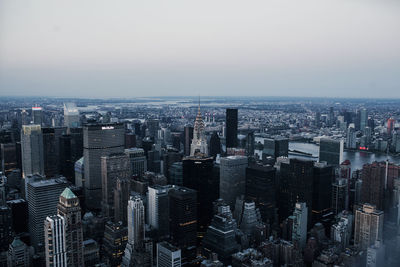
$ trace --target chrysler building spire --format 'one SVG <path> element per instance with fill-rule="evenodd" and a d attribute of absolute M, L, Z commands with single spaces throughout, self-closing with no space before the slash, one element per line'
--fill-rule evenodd
<path fill-rule="evenodd" d="M 194 126 L 193 139 L 192 138 L 191 151 L 190 156 L 194 156 L 199 153 L 206 156 L 208 155 L 208 152 L 207 141 L 204 134 L 205 126 L 204 121 L 203 121 L 200 109 L 200 96 L 199 98 L 198 112 L 197 114 Z"/>

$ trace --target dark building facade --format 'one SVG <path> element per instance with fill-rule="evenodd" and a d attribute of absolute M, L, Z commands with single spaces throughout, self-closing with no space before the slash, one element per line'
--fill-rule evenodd
<path fill-rule="evenodd" d="M 125 131 L 123 123 L 116 123 L 114 124 L 89 124 L 84 126 L 84 136 L 83 140 L 84 156 L 85 196 L 87 209 L 100 209 L 99 203 L 101 203 L 102 193 L 101 164 L 101 157 L 116 153 L 124 153 L 124 133 Z"/>
<path fill-rule="evenodd" d="M 276 169 L 270 166 L 265 166 L 255 163 L 246 168 L 246 199 L 250 200 L 255 202 L 260 211 L 261 216 L 263 221 L 273 223 L 275 219 L 276 207 L 277 190 Z"/>
<path fill-rule="evenodd" d="M 209 154 L 209 156 L 211 156 L 215 159 L 217 155 L 217 154 L 221 154 L 221 144 L 219 136 L 218 136 L 217 132 L 215 132 L 211 135 L 210 139 Z"/>
<path fill-rule="evenodd" d="M 184 129 L 184 154 L 185 156 L 189 156 L 190 154 L 190 146 L 193 138 L 193 134 L 194 128 L 191 126 L 185 126 Z"/>
<path fill-rule="evenodd" d="M 288 157 L 288 144 L 289 142 L 287 138 L 280 137 L 276 137 L 272 139 L 270 138 L 264 139 L 264 145 L 263 154 L 276 158 L 281 156 Z"/>
<path fill-rule="evenodd" d="M 198 220 L 197 225 L 200 235 L 205 232 L 212 218 L 213 201 L 219 198 L 219 175 L 217 178 L 214 170 L 213 157 L 187 157 L 183 159 L 183 184 L 184 186 L 197 191 L 197 210 Z"/>
<path fill-rule="evenodd" d="M 237 140 L 238 120 L 238 109 L 230 108 L 226 110 L 226 147 L 229 148 L 237 147 Z"/>

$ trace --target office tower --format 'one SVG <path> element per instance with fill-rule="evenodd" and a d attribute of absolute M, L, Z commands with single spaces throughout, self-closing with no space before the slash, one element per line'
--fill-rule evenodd
<path fill-rule="evenodd" d="M 289 139 L 285 138 L 279 136 L 272 139 L 268 138 L 264 139 L 264 145 L 263 154 L 274 157 L 275 159 L 282 156 L 284 157 L 288 157 L 288 147 Z"/>
<path fill-rule="evenodd" d="M 28 203 L 23 198 L 19 199 L 11 200 L 7 201 L 7 205 L 10 207 L 12 216 L 12 230 L 13 230 L 15 234 L 20 234 L 24 232 L 28 232 Z M 6 221 L 10 222 L 10 219 Z"/>
<path fill-rule="evenodd" d="M 369 203 L 376 206 L 376 209 L 383 210 L 384 206 L 384 192 L 387 185 L 386 180 L 387 179 L 386 174 L 386 165 L 384 162 L 380 163 L 376 162 L 371 163 L 373 164 L 366 164 L 363 166 L 361 180 L 362 178 L 361 193 L 361 203 Z"/>
<path fill-rule="evenodd" d="M 231 259 L 231 255 L 239 251 L 239 245 L 235 239 L 235 232 L 237 228 L 236 221 L 232 218 L 232 214 L 230 211 L 229 205 L 223 203 L 219 207 L 219 211 L 214 216 L 212 220 L 211 224 L 208 228 L 206 233 L 202 241 L 202 243 L 205 255 L 209 257 L 214 253 L 218 254 L 218 259 L 226 265 L 230 263 Z"/>
<path fill-rule="evenodd" d="M 127 227 L 123 227 L 122 222 L 115 223 L 108 221 L 105 226 L 103 242 L 104 256 L 108 259 L 107 266 L 115 267 L 120 266 L 124 252 L 128 239 L 128 232 Z"/>
<path fill-rule="evenodd" d="M 22 162 L 23 177 L 26 177 L 30 175 L 37 174 L 44 175 L 44 166 L 43 143 L 43 139 L 40 125 L 23 125 L 21 133 Z"/>
<path fill-rule="evenodd" d="M 10 242 L 11 242 L 13 235 L 12 222 L 12 213 L 11 209 L 7 206 L 5 200 L 3 204 L 0 203 L 0 251 L 6 251 L 8 248 Z"/>
<path fill-rule="evenodd" d="M 59 179 L 54 179 L 35 181 L 27 183 L 28 199 L 29 229 L 32 244 L 37 252 L 44 250 L 44 228 L 43 223 L 47 216 L 51 216 L 57 213 L 57 203 L 58 203 L 60 194 L 62 193 L 67 186 L 67 181 L 63 178 L 57 178 Z"/>
<path fill-rule="evenodd" d="M 364 128 L 368 126 L 368 114 L 366 109 L 364 108 L 363 107 L 360 111 L 360 130 L 363 131 L 366 129 Z"/>
<path fill-rule="evenodd" d="M 211 135 L 210 140 L 209 155 L 213 157 L 215 159 L 218 154 L 221 154 L 221 144 L 220 139 L 217 132 L 215 132 Z"/>
<path fill-rule="evenodd" d="M 331 238 L 335 243 L 339 244 L 340 249 L 343 250 L 349 246 L 350 240 L 352 235 L 353 225 L 353 216 L 350 212 L 346 211 L 344 211 L 338 215 L 338 219 L 336 223 L 331 226 Z"/>
<path fill-rule="evenodd" d="M 336 214 L 337 214 L 347 209 L 347 204 L 346 206 L 347 200 L 347 195 L 348 187 L 347 180 L 343 178 L 339 178 L 335 180 L 335 181 L 332 185 L 332 202 L 331 200 L 332 207 L 332 211 Z"/>
<path fill-rule="evenodd" d="M 9 248 L 7 258 L 7 266 L 10 267 L 29 267 L 30 265 L 30 254 L 27 245 L 18 238 L 20 237 L 15 237 L 13 241 L 9 246 Z"/>
<path fill-rule="evenodd" d="M 320 112 L 316 112 L 315 119 L 315 125 L 316 127 L 320 127 L 321 125 L 321 114 Z"/>
<path fill-rule="evenodd" d="M 182 263 L 187 262 L 189 258 L 195 257 L 196 253 L 197 221 L 197 194 L 195 190 L 183 187 L 175 187 L 169 191 L 170 209 L 170 235 L 172 244 L 182 249 Z"/>
<path fill-rule="evenodd" d="M 48 177 L 54 177 L 58 172 L 58 165 L 59 159 L 56 154 L 56 140 L 54 128 L 42 128 L 43 144 L 43 148 L 44 170 L 44 174 Z"/>
<path fill-rule="evenodd" d="M 76 103 L 64 103 L 64 126 L 68 128 L 76 128 L 80 126 L 80 116 L 79 111 L 75 104 Z"/>
<path fill-rule="evenodd" d="M 167 148 L 167 150 L 163 152 L 162 159 L 162 164 L 163 172 L 162 172 L 167 178 L 169 181 L 169 170 L 173 163 L 180 162 L 182 161 L 182 154 L 174 148 Z"/>
<path fill-rule="evenodd" d="M 205 136 L 205 124 L 204 124 L 200 110 L 200 105 L 199 105 L 197 114 L 194 126 L 192 144 L 191 142 L 190 151 L 190 156 L 200 155 L 204 156 L 208 156 L 208 151 L 207 140 Z"/>
<path fill-rule="evenodd" d="M 390 134 L 391 134 L 394 129 L 395 123 L 396 122 L 395 119 L 391 118 L 389 118 L 387 122 L 387 133 Z"/>
<path fill-rule="evenodd" d="M 319 157 L 319 162 L 323 162 L 324 161 L 331 165 L 333 165 L 338 166 L 342 161 L 343 163 L 343 144 L 344 144 L 343 140 L 335 140 L 327 138 L 321 138 L 320 142 Z"/>
<path fill-rule="evenodd" d="M 85 181 L 85 195 L 87 207 L 89 209 L 98 209 L 101 207 L 97 204 L 101 203 L 102 196 L 101 161 L 101 157 L 116 153 L 120 153 L 124 152 L 124 125 L 121 123 L 117 123 L 113 124 L 89 124 L 84 126 L 84 141 L 83 139 L 84 155 Z"/>
<path fill-rule="evenodd" d="M 312 219 L 308 221 L 313 225 L 318 222 L 321 222 L 325 216 L 331 213 L 331 209 L 332 205 L 331 203 L 332 189 L 332 184 L 335 178 L 335 172 L 333 166 L 327 165 L 324 163 L 319 163 L 315 162 L 314 165 L 313 170 L 312 201 L 312 205 L 308 206 L 312 211 Z"/>
<path fill-rule="evenodd" d="M 273 223 L 276 211 L 276 190 L 277 186 L 276 173 L 276 169 L 270 166 L 264 166 L 260 164 L 255 163 L 246 168 L 246 188 L 245 193 L 246 199 L 248 199 L 255 202 L 255 203 L 260 209 L 261 216 L 263 221 L 266 222 Z"/>
<path fill-rule="evenodd" d="M 129 179 L 131 176 L 131 169 L 130 160 L 128 156 L 124 153 L 117 153 L 101 157 L 101 165 L 102 187 L 102 211 L 104 216 L 109 218 L 113 218 L 114 214 L 114 191 L 117 179 Z"/>
<path fill-rule="evenodd" d="M 94 266 L 99 263 L 100 259 L 100 251 L 98 243 L 94 240 L 93 239 L 89 239 L 84 241 L 83 242 L 84 264 L 84 266 Z"/>
<path fill-rule="evenodd" d="M 349 126 L 347 130 L 346 144 L 346 148 L 351 149 L 356 149 L 357 147 L 356 132 L 354 127 Z"/>
<path fill-rule="evenodd" d="M 164 242 L 157 243 L 157 267 L 180 267 L 181 265 L 181 250 L 175 246 L 169 243 L 164 241 Z"/>
<path fill-rule="evenodd" d="M 226 147 L 229 148 L 237 147 L 237 140 L 238 120 L 238 109 L 231 108 L 227 108 L 229 109 L 226 109 Z"/>
<path fill-rule="evenodd" d="M 237 197 L 245 194 L 246 182 L 246 169 L 248 165 L 248 158 L 245 156 L 229 156 L 220 159 L 220 198 L 224 199 L 229 206 L 233 208 Z"/>
<path fill-rule="evenodd" d="M 151 138 L 155 139 L 157 138 L 157 134 L 159 127 L 159 120 L 157 119 L 149 119 L 146 121 L 148 132 L 148 136 L 153 137 Z"/>
<path fill-rule="evenodd" d="M 76 186 L 84 188 L 84 180 L 85 182 L 84 175 L 84 160 L 82 156 L 80 159 L 76 161 L 74 165 L 75 179 L 75 184 Z"/>
<path fill-rule="evenodd" d="M 149 186 L 147 195 L 148 199 L 147 204 L 148 202 L 148 210 L 147 208 L 148 216 L 148 223 L 152 228 L 157 230 L 158 236 L 165 236 L 169 234 L 169 204 L 168 193 L 172 186 L 165 186 L 155 185 L 153 186 Z"/>
<path fill-rule="evenodd" d="M 183 184 L 183 166 L 182 162 L 174 162 L 169 169 L 169 184 L 177 185 L 182 186 Z"/>
<path fill-rule="evenodd" d="M 335 125 L 336 121 L 335 120 L 334 110 L 333 107 L 330 107 L 329 110 L 329 116 L 328 118 L 329 126 L 331 126 Z"/>
<path fill-rule="evenodd" d="M 73 176 L 74 174 L 74 165 L 76 161 L 80 159 L 83 155 L 83 128 L 69 128 L 69 134 L 64 134 L 60 135 L 59 140 L 59 145 L 60 161 L 59 165 L 60 173 L 66 177 L 69 181 L 74 182 Z"/>
<path fill-rule="evenodd" d="M 218 176 L 214 172 L 213 161 L 213 157 L 187 157 L 183 159 L 183 185 L 191 189 L 196 190 L 197 194 L 197 222 L 198 232 L 204 233 L 206 231 L 207 227 L 211 221 L 212 215 L 212 202 L 219 198 L 219 175 Z"/>
<path fill-rule="evenodd" d="M 246 134 L 246 148 L 245 146 L 246 151 L 246 155 L 249 156 L 254 156 L 255 150 L 255 140 L 254 133 L 255 132 L 251 131 Z"/>
<path fill-rule="evenodd" d="M 293 213 L 294 220 L 293 221 L 292 238 L 293 242 L 297 242 L 298 245 L 303 249 L 305 248 L 307 235 L 307 219 L 308 209 L 306 203 L 302 202 L 297 202 L 295 206 L 295 210 Z"/>
<path fill-rule="evenodd" d="M 359 249 L 366 250 L 369 246 L 373 245 L 377 241 L 382 240 L 383 236 L 383 223 L 384 215 L 383 211 L 377 210 L 375 206 L 369 204 L 365 204 L 356 210 L 355 218 L 355 222 L 354 243 Z"/>
<path fill-rule="evenodd" d="M 136 136 L 135 134 L 131 132 L 127 132 L 126 134 L 125 132 L 125 149 L 127 149 L 132 148 L 137 146 L 136 143 Z"/>
<path fill-rule="evenodd" d="M 247 235 L 247 236 L 250 240 L 254 239 L 254 235 L 253 234 L 256 226 L 257 226 L 262 223 L 261 221 L 261 217 L 258 209 L 256 209 L 255 203 L 250 201 L 245 201 L 243 207 L 243 212 L 240 217 L 239 225 L 242 232 Z"/>
<path fill-rule="evenodd" d="M 59 202 L 57 207 L 58 211 L 58 215 L 62 216 L 65 221 L 65 227 L 66 233 L 65 237 L 66 243 L 67 260 L 68 266 L 83 266 L 83 237 L 81 215 L 81 209 L 78 197 L 67 186 L 62 193 L 59 198 Z"/>
<path fill-rule="evenodd" d="M 0 146 L 1 154 L 0 152 L 1 163 L 0 167 L 2 171 L 3 169 L 4 174 L 8 176 L 9 174 L 10 173 L 18 167 L 17 161 L 17 157 L 16 144 L 14 143 L 2 143 Z"/>
<path fill-rule="evenodd" d="M 121 221 L 125 227 L 127 224 L 127 211 L 126 207 L 127 207 L 130 195 L 131 187 L 130 179 L 125 178 L 117 178 L 116 185 L 114 191 L 114 219 L 116 222 Z"/>
<path fill-rule="evenodd" d="M 45 222 L 44 221 L 45 249 L 46 267 L 65 267 L 70 266 L 67 261 L 67 256 L 66 241 L 65 237 L 66 233 L 65 226 L 65 221 L 63 217 L 59 215 L 55 215 L 51 216 L 47 216 Z"/>
<path fill-rule="evenodd" d="M 131 171 L 133 176 L 139 176 L 139 177 L 143 175 L 143 173 L 147 171 L 147 162 L 145 154 L 145 151 L 141 148 L 131 148 L 129 149 L 125 149 L 125 154 L 127 154 L 129 158 L 131 166 Z"/>
<path fill-rule="evenodd" d="M 42 126 L 43 122 L 43 118 L 42 109 L 41 107 L 32 107 L 32 118 L 33 124 Z"/>
<path fill-rule="evenodd" d="M 184 154 L 185 156 L 189 156 L 190 154 L 190 147 L 193 137 L 193 130 L 194 130 L 192 126 L 185 126 L 184 129 L 183 137 L 184 141 L 183 143 L 184 145 Z"/>

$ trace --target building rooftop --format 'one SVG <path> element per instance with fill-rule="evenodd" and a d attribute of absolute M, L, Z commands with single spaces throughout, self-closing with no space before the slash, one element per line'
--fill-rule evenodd
<path fill-rule="evenodd" d="M 67 199 L 72 199 L 77 198 L 75 194 L 73 193 L 69 187 L 66 187 L 62 193 L 61 196 Z"/>

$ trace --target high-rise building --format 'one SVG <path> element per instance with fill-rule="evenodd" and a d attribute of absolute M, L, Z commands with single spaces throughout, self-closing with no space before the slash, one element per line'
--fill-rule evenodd
<path fill-rule="evenodd" d="M 197 114 L 194 126 L 192 144 L 191 142 L 190 152 L 190 156 L 194 156 L 198 154 L 205 156 L 209 155 L 208 154 L 208 149 L 207 140 L 205 136 L 205 125 L 203 121 L 200 109 L 200 105 L 199 105 Z"/>
<path fill-rule="evenodd" d="M 109 220 L 105 225 L 103 242 L 104 254 L 107 260 L 107 266 L 115 267 L 120 266 L 124 252 L 128 239 L 128 232 L 127 227 L 124 227 L 121 222 L 114 223 Z"/>
<path fill-rule="evenodd" d="M 316 127 L 320 127 L 321 125 L 321 113 L 317 111 L 315 117 L 315 125 Z"/>
<path fill-rule="evenodd" d="M 147 195 L 148 199 L 147 201 L 148 207 L 147 211 L 148 213 L 148 223 L 152 228 L 157 230 L 158 236 L 167 236 L 169 233 L 169 200 L 168 195 L 169 191 L 174 187 L 170 185 L 163 186 L 157 185 L 149 186 Z"/>
<path fill-rule="evenodd" d="M 265 166 L 258 164 L 252 164 L 246 168 L 246 187 L 245 194 L 246 198 L 250 200 L 255 202 L 260 209 L 261 216 L 264 222 L 269 222 L 273 224 L 276 210 L 276 190 L 277 186 L 276 173 L 276 169 L 270 166 Z"/>
<path fill-rule="evenodd" d="M 42 108 L 40 107 L 32 107 L 32 116 L 33 124 L 40 125 L 42 126 L 43 124 L 43 119 Z"/>
<path fill-rule="evenodd" d="M 76 161 L 83 157 L 83 128 L 69 128 L 69 134 L 62 134 L 59 138 L 55 138 L 59 140 L 59 155 L 60 160 L 59 165 L 60 173 L 68 179 L 69 181 L 74 182 L 74 165 Z"/>
<path fill-rule="evenodd" d="M 125 227 L 127 224 L 127 211 L 126 207 L 127 207 L 130 195 L 131 190 L 131 186 L 130 179 L 123 179 L 117 178 L 116 185 L 114 191 L 114 219 L 116 222 L 121 221 Z"/>
<path fill-rule="evenodd" d="M 278 136 L 279 137 L 272 138 L 274 139 L 268 138 L 264 139 L 264 145 L 263 154 L 274 157 L 275 159 L 282 156 L 284 157 L 288 157 L 288 150 L 289 150 L 288 146 L 289 140 L 286 138 Z"/>
<path fill-rule="evenodd" d="M 76 128 L 80 126 L 80 118 L 79 111 L 75 104 L 76 103 L 64 103 L 64 126 L 70 128 Z"/>
<path fill-rule="evenodd" d="M 377 241 L 382 241 L 383 235 L 383 220 L 384 215 L 383 211 L 377 210 L 375 206 L 369 204 L 365 204 L 356 210 L 355 218 L 355 222 L 354 243 L 359 249 L 366 250 L 369 246 L 373 245 Z"/>
<path fill-rule="evenodd" d="M 7 175 L 7 176 L 18 167 L 17 158 L 17 148 L 15 143 L 1 143 L 0 146 L 0 160 L 1 158 L 0 166 L 1 170 L 3 170 L 5 175 Z"/>
<path fill-rule="evenodd" d="M 248 165 L 248 158 L 245 156 L 229 156 L 220 159 L 220 192 L 219 194 L 220 198 L 224 199 L 229 206 L 233 209 L 236 199 L 242 195 L 245 195 L 246 183 L 246 169 Z"/>
<path fill-rule="evenodd" d="M 385 266 L 385 246 L 381 240 L 374 242 L 376 243 L 367 248 L 367 257 L 366 267 L 376 267 Z"/>
<path fill-rule="evenodd" d="M 149 119 L 146 121 L 148 132 L 148 136 L 152 137 L 154 140 L 155 138 L 156 140 L 159 127 L 159 123 L 160 123 L 158 119 Z"/>
<path fill-rule="evenodd" d="M 343 162 L 343 147 L 344 143 L 343 140 L 335 140 L 327 138 L 321 138 L 320 142 L 319 157 L 319 161 L 322 162 L 324 161 L 331 165 L 339 166 L 340 163 Z"/>
<path fill-rule="evenodd" d="M 181 250 L 175 246 L 169 243 L 164 241 L 164 242 L 157 243 L 157 267 L 180 267 L 181 265 Z"/>
<path fill-rule="evenodd" d="M 12 243 L 10 244 L 7 257 L 7 266 L 10 267 L 29 267 L 30 265 L 30 255 L 28 247 L 25 243 L 21 241 L 19 237 L 15 237 Z"/>
<path fill-rule="evenodd" d="M 124 179 L 129 179 L 131 176 L 131 166 L 129 157 L 124 153 L 117 153 L 101 157 L 101 165 L 102 187 L 102 211 L 104 216 L 110 218 L 114 218 L 114 191 L 116 184 L 117 178 Z"/>
<path fill-rule="evenodd" d="M 66 180 L 62 178 L 52 179 L 36 181 L 29 182 L 27 185 L 28 197 L 29 230 L 31 242 L 37 252 L 43 251 L 44 247 L 44 227 L 43 223 L 47 216 L 51 216 L 57 213 L 57 203 L 58 203 L 60 194 L 62 193 L 67 186 Z"/>
<path fill-rule="evenodd" d="M 183 184 L 183 166 L 182 162 L 174 162 L 169 169 L 169 184 L 177 185 L 182 186 Z"/>
<path fill-rule="evenodd" d="M 347 130 L 346 144 L 346 148 L 351 149 L 356 149 L 357 147 L 356 132 L 354 127 L 349 126 Z"/>
<path fill-rule="evenodd" d="M 332 202 L 331 200 L 332 207 L 332 211 L 336 214 L 337 214 L 347 209 L 347 204 L 346 206 L 347 201 L 347 197 L 348 187 L 347 180 L 343 178 L 339 178 L 335 180 L 335 181 L 332 185 Z"/>
<path fill-rule="evenodd" d="M 350 212 L 346 211 L 344 211 L 338 215 L 338 219 L 336 223 L 331 226 L 331 238 L 335 243 L 339 244 L 340 248 L 343 250 L 349 246 L 350 240 L 352 235 L 353 225 L 353 216 Z"/>
<path fill-rule="evenodd" d="M 191 189 L 196 190 L 197 194 L 197 224 L 199 233 L 204 233 L 211 221 L 212 215 L 212 202 L 219 198 L 219 172 L 218 175 L 214 171 L 213 157 L 187 157 L 183 159 L 183 185 Z"/>
<path fill-rule="evenodd" d="M 387 185 L 386 167 L 386 163 L 382 162 L 381 163 L 377 162 L 373 162 L 372 164 L 365 164 L 363 167 L 361 177 L 362 181 L 361 190 L 361 203 L 369 203 L 376 206 L 376 209 L 383 210 L 384 206 L 384 199 L 385 195 L 384 192 Z"/>
<path fill-rule="evenodd" d="M 116 153 L 120 153 L 124 152 L 124 125 L 121 123 L 116 123 L 114 124 L 89 124 L 84 126 L 84 138 L 83 142 L 84 154 L 85 184 L 85 196 L 87 208 L 96 210 L 100 208 L 98 204 L 101 203 L 102 195 L 101 163 L 101 157 Z"/>
<path fill-rule="evenodd" d="M 293 213 L 294 220 L 293 221 L 292 238 L 293 242 L 297 242 L 299 246 L 303 249 L 305 248 L 307 235 L 307 219 L 308 209 L 306 203 L 302 202 L 298 202 L 295 206 L 295 210 Z"/>
<path fill-rule="evenodd" d="M 68 266 L 72 266 L 76 267 L 83 266 L 84 262 L 83 255 L 83 234 L 82 230 L 81 209 L 78 197 L 67 186 L 62 193 L 59 198 L 59 202 L 57 207 L 58 211 L 58 215 L 60 215 L 64 218 L 65 222 L 65 228 L 66 232 L 65 236 L 67 257 L 67 262 Z"/>
<path fill-rule="evenodd" d="M 55 215 L 47 217 L 44 223 L 44 229 L 45 249 L 46 267 L 65 267 L 70 266 L 67 261 L 67 256 L 66 241 L 65 237 L 66 233 L 65 225 L 65 221 L 63 217 L 59 215 Z"/>
<path fill-rule="evenodd" d="M 185 156 L 189 156 L 190 154 L 190 148 L 193 137 L 193 132 L 194 130 L 192 126 L 185 126 L 184 129 L 184 154 Z"/>
<path fill-rule="evenodd" d="M 23 177 L 26 177 L 30 175 L 37 174 L 44 175 L 44 164 L 43 143 L 43 139 L 40 125 L 22 125 L 21 137 L 22 159 L 22 165 Z"/>
<path fill-rule="evenodd" d="M 131 166 L 131 171 L 133 176 L 139 176 L 139 177 L 143 175 L 143 173 L 147 171 L 147 162 L 145 154 L 145 151 L 141 148 L 131 148 L 129 149 L 125 149 L 125 154 L 127 154 L 129 158 Z"/>
<path fill-rule="evenodd" d="M 389 118 L 387 122 L 387 133 L 390 134 L 391 134 L 394 129 L 395 123 L 395 119 L 391 118 Z"/>
<path fill-rule="evenodd" d="M 43 148 L 44 170 L 44 174 L 48 177 L 54 177 L 57 173 L 58 175 L 58 165 L 59 159 L 56 154 L 56 139 L 55 132 L 54 128 L 42 128 L 43 144 Z"/>
<path fill-rule="evenodd" d="M 196 256 L 196 249 L 195 251 L 197 232 L 197 194 L 195 190 L 183 187 L 175 187 L 169 191 L 170 207 L 170 234 L 173 245 L 174 245 L 182 249 L 182 263 L 187 262 L 191 258 Z"/>
<path fill-rule="evenodd" d="M 217 132 L 214 132 L 211 136 L 210 138 L 209 155 L 213 157 L 214 157 L 214 160 L 218 154 L 221 154 L 221 144 L 220 139 Z"/>
<path fill-rule="evenodd" d="M 245 234 L 246 234 L 249 239 L 254 239 L 254 235 L 253 234 L 255 229 L 261 222 L 261 216 L 258 209 L 256 207 L 254 202 L 250 201 L 245 201 L 243 205 L 243 211 L 240 217 L 239 223 L 241 231 Z"/>
<path fill-rule="evenodd" d="M 364 128 L 368 126 L 368 116 L 367 109 L 363 108 L 360 111 L 360 130 L 363 131 L 366 129 Z"/>
<path fill-rule="evenodd" d="M 238 121 L 238 109 L 233 108 L 230 108 L 226 109 L 226 147 L 229 148 L 237 147 Z"/>
<path fill-rule="evenodd" d="M 0 199 L 0 251 L 6 251 L 8 248 L 9 244 L 12 240 L 13 234 L 13 230 L 12 228 L 13 224 L 12 215 L 12 211 L 5 201 L 5 195 L 4 186 L 1 186 L 0 190 L 0 194 L 1 194 L 3 199 Z"/>

